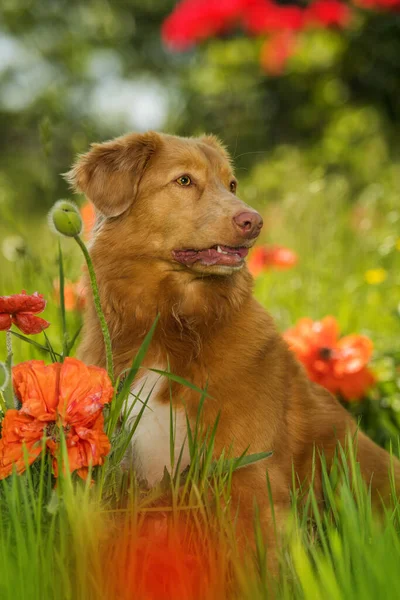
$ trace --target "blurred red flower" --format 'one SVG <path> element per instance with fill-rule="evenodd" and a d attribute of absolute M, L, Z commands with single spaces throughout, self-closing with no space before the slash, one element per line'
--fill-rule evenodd
<path fill-rule="evenodd" d="M 298 261 L 297 255 L 291 250 L 284 247 L 272 245 L 271 246 L 265 245 L 256 247 L 252 251 L 248 261 L 248 268 L 253 276 L 256 277 L 263 272 L 271 268 L 284 269 L 290 268 L 296 265 Z"/>
<path fill-rule="evenodd" d="M 202 40 L 222 32 L 232 25 L 241 15 L 244 9 L 252 0 L 184 0 L 178 3 L 173 11 L 164 22 L 162 26 L 162 38 L 166 45 L 177 50 L 184 50 Z"/>
<path fill-rule="evenodd" d="M 105 370 L 94 366 L 87 366 L 75 358 L 66 358 L 63 363 L 54 363 L 46 366 L 43 361 L 33 360 L 22 363 L 13 368 L 13 382 L 15 394 L 23 405 L 20 410 L 9 409 L 2 422 L 2 437 L 0 441 L 0 479 L 10 476 L 15 465 L 18 474 L 26 469 L 26 460 L 30 465 L 41 453 L 43 436 L 47 448 L 53 456 L 53 469 L 56 477 L 59 470 L 58 462 L 60 439 L 60 429 L 64 432 L 68 455 L 69 469 L 72 473 L 75 469 L 82 478 L 86 478 L 89 465 L 95 466 L 103 463 L 103 459 L 110 451 L 110 443 L 103 429 L 104 421 L 102 411 L 104 404 L 110 402 L 113 396 L 113 387 Z"/>
<path fill-rule="evenodd" d="M 320 321 L 315 322 L 308 318 L 300 319 L 296 325 L 284 333 L 284 337 L 300 361 L 304 365 L 311 380 L 321 385 L 333 393 L 340 393 L 345 400 L 359 400 L 376 380 L 367 366 L 372 354 L 373 345 L 370 339 L 361 335 L 350 335 L 339 339 L 339 330 L 338 325 L 334 317 L 328 316 Z"/>
<path fill-rule="evenodd" d="M 69 280 L 65 280 L 64 285 L 64 291 L 65 311 L 72 311 L 76 310 L 81 311 L 84 309 L 86 301 L 86 287 L 82 278 L 76 282 L 73 282 Z M 60 285 L 58 280 L 53 281 L 54 297 L 58 305 L 60 302 Z"/>
<path fill-rule="evenodd" d="M 269 0 L 254 0 L 248 4 L 243 15 L 243 21 L 244 28 L 252 34 L 258 35 L 263 33 L 290 30 L 302 30 L 304 23 L 304 10 L 298 6 L 288 5 L 278 5 Z"/>
<path fill-rule="evenodd" d="M 50 323 L 36 315 L 44 310 L 46 303 L 42 295 L 37 292 L 29 296 L 24 289 L 21 293 L 9 296 L 0 296 L 0 330 L 9 330 L 13 322 L 24 334 L 36 334 L 41 332 L 48 327 Z"/>
<path fill-rule="evenodd" d="M 164 22 L 162 28 L 162 37 L 166 45 L 177 50 L 183 50 L 205 39 L 219 34 L 239 24 L 251 34 L 256 35 L 275 32 L 298 31 L 303 29 L 309 25 L 332 26 L 346 26 L 350 19 L 350 12 L 348 7 L 338 0 L 318 0 L 305 8 L 294 5 L 282 5 L 269 0 L 184 0 L 177 4 L 173 11 Z M 385 0 L 389 2 L 396 0 Z"/>
<path fill-rule="evenodd" d="M 109 597 L 125 600 L 133 598 L 140 600 L 214 600 L 227 597 L 227 560 L 222 548 L 218 548 L 202 531 L 200 535 L 198 525 L 187 522 L 184 526 L 177 523 L 173 523 L 166 517 L 162 519 L 147 519 L 138 527 L 124 523 L 125 533 L 108 543 L 105 561 L 116 566 L 115 576 L 111 582 L 111 590 L 107 590 Z"/>
<path fill-rule="evenodd" d="M 351 18 L 351 13 L 349 7 L 345 4 L 336 0 L 318 0 L 308 5 L 304 12 L 305 25 L 314 25 L 345 27 L 349 25 Z"/>
<path fill-rule="evenodd" d="M 269 39 L 264 42 L 261 50 L 260 63 L 264 71 L 274 76 L 281 75 L 284 71 L 287 61 L 294 53 L 296 45 L 296 36 L 292 31 L 286 30 L 272 35 Z"/>

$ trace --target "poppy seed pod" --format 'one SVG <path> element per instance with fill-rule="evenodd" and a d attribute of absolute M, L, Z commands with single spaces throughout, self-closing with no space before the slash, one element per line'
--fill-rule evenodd
<path fill-rule="evenodd" d="M 59 233 L 68 237 L 75 237 L 81 234 L 83 226 L 82 219 L 78 207 L 72 202 L 64 200 L 57 201 L 49 213 L 49 225 Z"/>

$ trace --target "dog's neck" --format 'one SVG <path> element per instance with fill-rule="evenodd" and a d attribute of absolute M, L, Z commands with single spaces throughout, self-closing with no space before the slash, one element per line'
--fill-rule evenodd
<path fill-rule="evenodd" d="M 241 307 L 251 299 L 252 278 L 246 268 L 227 276 L 212 276 L 200 278 L 189 271 L 175 270 L 165 263 L 140 259 L 127 261 L 126 265 L 122 264 L 114 265 L 98 261 L 95 252 L 92 254 L 98 281 L 101 299 L 111 335 L 116 369 L 117 373 L 128 366 L 150 328 L 158 316 L 159 320 L 153 339 L 151 350 L 153 357 L 167 357 L 171 364 L 175 362 L 192 361 L 199 356 L 205 344 L 211 346 L 213 340 L 227 324 L 240 317 Z M 85 337 L 81 351 L 82 356 L 90 344 L 91 328 L 87 325 L 85 329 Z M 87 318 L 93 311 L 93 304 L 89 302 Z M 97 320 L 92 318 L 92 324 Z"/>

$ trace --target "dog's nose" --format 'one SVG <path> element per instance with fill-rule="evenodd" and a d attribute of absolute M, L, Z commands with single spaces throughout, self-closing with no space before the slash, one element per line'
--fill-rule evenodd
<path fill-rule="evenodd" d="M 239 230 L 242 236 L 248 239 L 254 238 L 258 236 L 263 225 L 263 220 L 260 214 L 255 211 L 247 211 L 236 214 L 233 218 L 234 223 Z"/>

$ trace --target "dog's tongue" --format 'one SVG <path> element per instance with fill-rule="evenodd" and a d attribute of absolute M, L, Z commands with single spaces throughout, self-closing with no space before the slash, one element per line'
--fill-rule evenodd
<path fill-rule="evenodd" d="M 187 250 L 175 251 L 174 254 L 175 259 L 184 264 L 191 265 L 200 260 L 204 265 L 210 266 L 216 264 L 228 266 L 234 266 L 240 264 L 248 253 L 248 248 L 234 248 L 226 246 L 219 246 L 199 251 L 191 250 Z"/>

